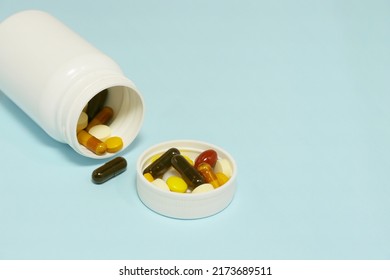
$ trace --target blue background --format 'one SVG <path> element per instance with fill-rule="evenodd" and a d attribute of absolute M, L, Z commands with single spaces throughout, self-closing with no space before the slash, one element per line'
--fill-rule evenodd
<path fill-rule="evenodd" d="M 27 9 L 39 9 L 49 12 L 115 60 L 144 95 L 146 107 L 145 121 L 137 140 L 121 154 L 128 160 L 128 171 L 103 185 L 94 185 L 90 179 L 91 172 L 106 161 L 83 158 L 66 145 L 51 139 L 0 91 L 1 160 L 0 165 L 0 259 L 390 259 L 390 243 L 390 1 L 347 1 L 173 1 L 84 1 L 80 0 L 42 1 L 0 0 L 0 21 L 16 12 Z M 152 145 L 172 139 L 195 139 L 215 144 L 230 152 L 238 163 L 238 187 L 234 200 L 226 210 L 212 217 L 198 220 L 179 220 L 163 217 L 147 209 L 138 198 L 135 187 L 135 164 L 139 154 Z"/>

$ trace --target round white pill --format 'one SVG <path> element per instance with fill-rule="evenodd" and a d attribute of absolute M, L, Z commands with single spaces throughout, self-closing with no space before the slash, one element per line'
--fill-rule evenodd
<path fill-rule="evenodd" d="M 193 193 L 201 193 L 210 191 L 214 190 L 214 188 L 211 184 L 207 183 L 206 183 L 204 184 L 203 184 L 195 188 L 192 192 Z"/>
<path fill-rule="evenodd" d="M 98 139 L 104 142 L 107 139 L 111 136 L 111 129 L 109 126 L 105 125 L 96 125 L 89 129 L 89 133 Z"/>
<path fill-rule="evenodd" d="M 158 178 L 153 181 L 152 180 L 152 184 L 163 190 L 167 191 L 171 191 L 170 190 L 166 182 L 163 180 L 159 178 Z"/>
<path fill-rule="evenodd" d="M 214 172 L 216 173 L 220 172 L 224 174 L 228 177 L 230 178 L 232 176 L 233 172 L 230 164 L 228 160 L 226 159 L 218 159 L 214 168 Z"/>

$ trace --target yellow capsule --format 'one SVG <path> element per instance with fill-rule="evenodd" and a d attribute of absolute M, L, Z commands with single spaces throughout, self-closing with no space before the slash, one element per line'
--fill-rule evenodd
<path fill-rule="evenodd" d="M 123 148 L 123 142 L 121 138 L 117 136 L 115 136 L 108 138 L 105 142 L 105 143 L 107 146 L 107 152 L 111 153 L 115 153 L 119 151 Z"/>
<path fill-rule="evenodd" d="M 102 124 L 106 124 L 110 121 L 113 116 L 114 113 L 112 108 L 107 106 L 106 106 L 102 108 L 102 109 L 89 123 L 86 129 L 86 131 L 88 131 L 94 126 Z"/>
<path fill-rule="evenodd" d="M 154 180 L 153 176 L 149 173 L 146 173 L 142 175 L 146 178 L 144 179 L 148 180 L 149 182 L 153 182 Z"/>
<path fill-rule="evenodd" d="M 229 179 L 226 175 L 220 172 L 214 174 L 217 176 L 218 182 L 220 186 L 224 185 Z"/>
<path fill-rule="evenodd" d="M 197 169 L 201 174 L 207 183 L 211 184 L 214 188 L 218 188 L 220 185 L 218 181 L 218 179 L 212 168 L 209 163 L 203 162 L 202 163 L 198 165 Z"/>
<path fill-rule="evenodd" d="M 98 155 L 103 155 L 106 151 L 107 147 L 106 144 L 90 134 L 84 130 L 81 130 L 77 135 L 78 142 L 85 147 L 94 153 Z"/>
<path fill-rule="evenodd" d="M 166 182 L 169 188 L 172 192 L 185 193 L 187 190 L 187 183 L 180 177 L 176 176 L 172 176 L 168 178 Z"/>

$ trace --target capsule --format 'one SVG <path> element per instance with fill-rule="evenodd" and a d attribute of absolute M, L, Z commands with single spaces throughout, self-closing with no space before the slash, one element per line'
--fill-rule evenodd
<path fill-rule="evenodd" d="M 101 184 L 125 171 L 127 167 L 127 161 L 122 157 L 117 157 L 112 160 L 106 163 L 100 167 L 94 170 L 92 174 L 92 181 L 97 184 Z"/>
<path fill-rule="evenodd" d="M 96 95 L 88 102 L 88 106 L 87 107 L 86 112 L 88 116 L 88 120 L 91 121 L 102 109 L 105 103 L 107 97 L 108 91 L 106 88 L 105 90 L 104 90 L 100 92 Z"/>
<path fill-rule="evenodd" d="M 179 172 L 184 180 L 188 185 L 189 188 L 191 189 L 195 188 L 200 185 L 205 183 L 205 182 L 202 176 L 182 155 L 174 155 L 171 160 L 171 163 L 174 168 Z"/>
<path fill-rule="evenodd" d="M 106 144 L 90 134 L 84 130 L 81 130 L 77 135 L 78 142 L 89 150 L 98 155 L 102 155 L 106 152 L 107 148 Z"/>
<path fill-rule="evenodd" d="M 217 152 L 214 150 L 210 149 L 204 151 L 200 154 L 198 156 L 195 160 L 195 161 L 194 165 L 196 169 L 200 164 L 204 162 L 208 163 L 211 167 L 214 167 L 217 161 L 218 157 Z"/>
<path fill-rule="evenodd" d="M 148 173 L 149 173 L 155 178 L 157 178 L 163 175 L 171 166 L 171 158 L 176 155 L 180 154 L 179 150 L 175 148 L 171 148 L 168 150 L 157 159 L 144 169 L 143 174 Z"/>
<path fill-rule="evenodd" d="M 143 174 L 143 175 L 147 181 L 151 182 L 155 181 L 154 180 L 153 176 L 149 173 L 147 173 Z"/>
<path fill-rule="evenodd" d="M 86 129 L 86 131 L 97 125 L 103 124 L 107 124 L 111 119 L 112 118 L 114 113 L 112 108 L 107 106 L 106 106 L 102 108 L 102 109 L 89 123 Z"/>
<path fill-rule="evenodd" d="M 207 163 L 206 162 L 202 162 L 197 168 L 197 169 L 201 175 L 202 175 L 206 182 L 211 184 L 214 188 L 218 188 L 220 185 L 218 181 L 218 178 L 214 172 L 212 167 Z"/>

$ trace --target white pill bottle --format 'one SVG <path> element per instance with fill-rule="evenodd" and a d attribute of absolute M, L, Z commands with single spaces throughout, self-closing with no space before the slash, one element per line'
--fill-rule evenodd
<path fill-rule="evenodd" d="M 104 90 L 108 91 L 107 99 L 105 104 L 113 109 L 114 115 L 111 123 L 112 135 L 121 136 L 125 148 L 133 141 L 139 132 L 144 116 L 144 105 L 142 96 L 136 88 L 132 81 L 125 77 L 118 65 L 110 58 L 98 50 L 52 16 L 42 11 L 29 10 L 20 12 L 11 16 L 0 23 L 0 89 L 19 107 L 28 115 L 48 134 L 58 141 L 69 144 L 79 154 L 92 158 L 104 158 L 114 155 L 108 153 L 102 156 L 97 155 L 80 145 L 77 139 L 77 124 L 80 114 L 85 106 L 95 95 Z"/>

